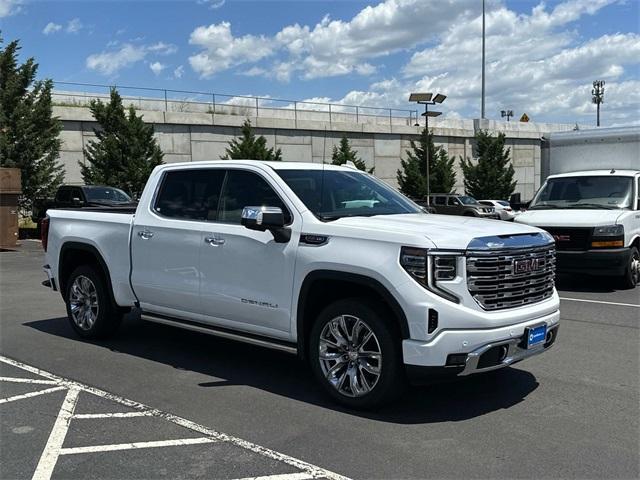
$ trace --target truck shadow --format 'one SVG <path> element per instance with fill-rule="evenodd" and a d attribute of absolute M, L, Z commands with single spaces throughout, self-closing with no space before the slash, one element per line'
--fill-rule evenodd
<path fill-rule="evenodd" d="M 119 334 L 113 339 L 91 343 L 110 350 L 168 365 L 180 370 L 191 371 L 210 376 L 211 380 L 197 385 L 205 390 L 237 385 L 248 386 L 324 408 L 379 421 L 400 424 L 416 424 L 461 421 L 511 407 L 521 402 L 539 385 L 532 373 L 514 368 L 508 368 L 459 380 L 409 388 L 398 402 L 374 411 L 359 411 L 347 409 L 333 402 L 315 382 L 307 365 L 292 355 L 163 325 L 145 322 L 131 315 L 124 320 Z M 45 333 L 84 343 L 71 329 L 66 318 L 54 318 L 25 323 L 25 325 Z"/>

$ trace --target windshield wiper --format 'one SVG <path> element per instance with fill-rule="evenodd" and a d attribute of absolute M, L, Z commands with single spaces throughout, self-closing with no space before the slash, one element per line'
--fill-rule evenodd
<path fill-rule="evenodd" d="M 554 204 L 539 204 L 541 205 L 536 205 L 529 207 L 529 210 L 539 209 L 543 209 L 550 208 L 548 209 L 555 208 L 560 208 L 558 205 Z"/>
<path fill-rule="evenodd" d="M 584 202 L 586 203 L 578 203 L 566 206 L 571 209 L 575 208 L 579 208 L 600 209 L 615 209 L 619 208 L 614 206 L 601 204 Z"/>

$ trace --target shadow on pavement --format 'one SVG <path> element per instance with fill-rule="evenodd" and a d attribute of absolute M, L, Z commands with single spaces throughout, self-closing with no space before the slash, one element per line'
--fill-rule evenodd
<path fill-rule="evenodd" d="M 200 388 L 207 389 L 235 385 L 246 385 L 299 401 L 366 418 L 398 424 L 413 424 L 461 421 L 513 406 L 523 401 L 525 397 L 537 388 L 538 383 L 531 373 L 513 367 L 457 380 L 408 389 L 398 402 L 375 411 L 362 412 L 346 409 L 334 403 L 315 382 L 307 365 L 292 355 L 141 320 L 130 314 L 125 320 L 117 336 L 112 339 L 90 343 L 115 351 L 169 365 L 177 369 L 192 371 L 211 376 L 213 380 L 198 384 Z M 54 318 L 25 323 L 25 325 L 48 334 L 83 342 L 71 329 L 66 318 Z"/>

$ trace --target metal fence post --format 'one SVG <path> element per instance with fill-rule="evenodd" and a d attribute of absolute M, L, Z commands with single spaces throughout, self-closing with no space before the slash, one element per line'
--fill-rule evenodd
<path fill-rule="evenodd" d="M 165 88 L 164 93 L 165 110 L 165 112 L 168 112 L 168 106 L 167 95 L 167 91 Z"/>
<path fill-rule="evenodd" d="M 392 125 L 392 111 L 393 110 L 389 109 L 389 114 L 390 128 Z"/>
<path fill-rule="evenodd" d="M 332 121 L 332 117 L 331 104 L 329 104 L 329 122 L 331 126 Z"/>
<path fill-rule="evenodd" d="M 356 124 L 360 123 L 359 122 L 359 108 L 360 107 L 356 106 Z"/>
<path fill-rule="evenodd" d="M 217 113 L 216 112 L 216 107 L 215 94 L 212 94 L 212 102 L 213 114 Z"/>
<path fill-rule="evenodd" d="M 255 100 L 256 104 L 256 117 L 260 116 L 259 115 L 259 100 L 256 96 Z"/>
<path fill-rule="evenodd" d="M 297 102 L 294 102 L 294 123 L 297 129 Z"/>

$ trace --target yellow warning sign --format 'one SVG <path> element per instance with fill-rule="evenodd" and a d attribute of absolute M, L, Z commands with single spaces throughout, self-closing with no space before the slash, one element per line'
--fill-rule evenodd
<path fill-rule="evenodd" d="M 524 112 L 520 119 L 520 122 L 529 122 L 529 116 L 525 113 Z"/>

